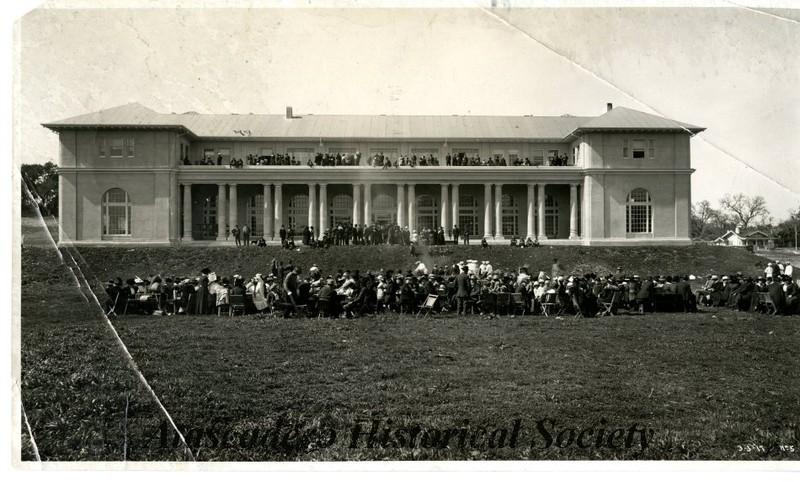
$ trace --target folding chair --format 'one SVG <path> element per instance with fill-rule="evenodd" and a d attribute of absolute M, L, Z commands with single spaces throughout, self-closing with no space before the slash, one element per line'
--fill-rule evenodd
<path fill-rule="evenodd" d="M 488 313 L 497 314 L 497 294 L 493 293 L 486 293 L 483 297 L 483 301 L 481 309 L 481 314 L 490 314 Z"/>
<path fill-rule="evenodd" d="M 331 316 L 330 303 L 330 299 L 318 299 L 317 304 L 317 311 L 318 315 L 317 318 L 326 317 L 330 318 Z"/>
<path fill-rule="evenodd" d="M 776 306 L 768 293 L 764 292 L 758 292 L 759 302 L 765 306 L 769 310 L 768 314 L 773 315 L 777 314 L 778 311 Z"/>
<path fill-rule="evenodd" d="M 618 304 L 621 297 L 621 292 L 617 291 L 613 293 L 612 298 L 610 302 L 603 302 L 604 311 L 598 316 L 602 316 L 601 317 L 605 315 L 614 316 L 613 310 L 616 309 L 617 304 Z"/>
<path fill-rule="evenodd" d="M 513 310 L 512 311 L 513 314 L 517 314 L 519 312 L 520 315 L 524 315 L 527 309 L 525 301 L 522 293 L 511 293 L 511 301 Z"/>
<path fill-rule="evenodd" d="M 240 311 L 243 316 L 246 312 L 245 303 L 245 295 L 231 295 L 229 298 L 229 307 L 228 312 L 230 317 L 234 316 L 235 312 Z"/>
<path fill-rule="evenodd" d="M 549 316 L 549 314 L 554 314 L 559 315 L 560 311 L 553 313 L 556 309 L 558 305 L 557 300 L 557 293 L 545 293 L 544 298 L 541 303 L 541 308 L 542 312 L 545 316 Z"/>
<path fill-rule="evenodd" d="M 113 305 L 109 308 L 106 314 L 106 316 L 115 315 L 113 316 L 118 316 L 116 312 L 117 305 L 119 301 L 120 296 L 121 292 L 117 292 L 116 296 L 115 297 Z"/>
<path fill-rule="evenodd" d="M 418 306 L 419 310 L 416 315 L 418 317 L 423 310 L 425 310 L 425 314 L 423 318 L 428 316 L 428 315 L 435 307 L 436 303 L 438 299 L 438 295 L 432 295 L 427 295 L 425 300 L 422 304 Z"/>

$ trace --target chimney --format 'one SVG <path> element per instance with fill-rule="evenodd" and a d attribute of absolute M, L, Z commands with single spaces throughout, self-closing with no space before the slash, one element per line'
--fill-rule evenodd
<path fill-rule="evenodd" d="M 738 225 L 736 225 L 734 231 L 736 234 L 740 234 L 740 226 Z"/>
<path fill-rule="evenodd" d="M 291 106 L 287 106 L 286 109 L 286 119 L 292 119 L 293 117 L 293 111 Z"/>
<path fill-rule="evenodd" d="M 613 104 L 611 103 L 607 103 L 607 112 L 612 110 L 613 108 Z"/>

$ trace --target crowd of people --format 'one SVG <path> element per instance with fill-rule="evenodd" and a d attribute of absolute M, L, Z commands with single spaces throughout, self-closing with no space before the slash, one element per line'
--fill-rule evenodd
<path fill-rule="evenodd" d="M 419 260 L 413 268 L 361 273 L 357 270 L 323 273 L 315 264 L 306 273 L 290 260 L 286 265 L 273 259 L 270 268 L 247 279 L 235 273 L 225 278 L 205 267 L 197 276 L 153 276 L 151 280 L 135 277 L 122 282 L 121 277 L 106 284 L 108 312 L 204 315 L 230 311 L 232 296 L 242 299 L 242 313 L 252 313 L 352 318 L 381 312 L 416 313 L 429 298 L 434 300 L 428 308 L 441 313 L 470 314 L 564 314 L 581 315 L 588 318 L 628 309 L 633 312 L 673 311 L 696 312 L 699 305 L 764 313 L 797 314 L 800 301 L 800 287 L 793 281 L 791 269 L 768 277 L 723 276 L 711 275 L 700 289 L 694 293 L 691 286 L 694 276 L 644 276 L 623 274 L 621 267 L 614 273 L 601 276 L 592 273 L 568 275 L 556 259 L 548 272 L 532 270 L 526 266 L 513 270 L 495 269 L 489 261 L 468 260 L 429 268 Z M 766 293 L 774 306 L 770 306 L 759 293 Z"/>
<path fill-rule="evenodd" d="M 302 245 L 314 248 L 325 248 L 333 246 L 354 245 L 381 245 L 426 246 L 445 245 L 449 242 L 455 244 L 461 243 L 469 245 L 471 233 L 468 228 L 461 229 L 456 225 L 447 233 L 443 226 L 433 229 L 427 227 L 420 230 L 409 230 L 408 226 L 400 227 L 397 223 L 375 224 L 365 224 L 339 223 L 334 227 L 325 229 L 320 237 L 311 226 L 304 226 L 301 231 Z M 229 232 L 236 246 L 246 246 L 251 245 L 266 246 L 268 242 L 262 237 L 251 237 L 251 229 L 244 224 L 240 229 L 237 223 Z M 291 250 L 296 249 L 296 232 L 292 226 L 282 225 L 278 233 L 282 247 Z M 540 243 L 537 236 L 525 238 L 512 236 L 509 241 L 511 247 L 539 247 Z M 480 242 L 483 248 L 491 247 L 483 237 Z"/>
<path fill-rule="evenodd" d="M 566 154 L 550 156 L 546 159 L 535 159 L 516 157 L 507 161 L 504 155 L 484 157 L 476 156 L 469 156 L 463 153 L 452 155 L 448 153 L 445 157 L 445 166 L 567 166 L 570 158 Z M 232 157 L 229 162 L 224 162 L 224 156 L 219 152 L 215 159 L 212 155 L 206 155 L 192 162 L 187 156 L 182 161 L 184 165 L 214 165 L 221 166 L 226 164 L 232 168 L 242 168 L 246 165 L 253 166 L 298 166 L 302 163 L 289 153 L 281 153 L 265 155 L 257 155 L 249 154 L 245 159 Z M 440 160 L 433 154 L 413 155 L 397 155 L 393 160 L 390 155 L 379 152 L 367 158 L 365 166 L 386 169 L 392 168 L 425 166 L 440 166 Z M 361 153 L 357 151 L 353 153 L 317 153 L 313 158 L 309 158 L 305 163 L 309 167 L 361 166 Z"/>

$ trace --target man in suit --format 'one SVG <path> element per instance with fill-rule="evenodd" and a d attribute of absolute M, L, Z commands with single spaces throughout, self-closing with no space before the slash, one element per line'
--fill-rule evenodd
<path fill-rule="evenodd" d="M 696 302 L 693 302 L 694 296 L 691 290 L 691 286 L 688 280 L 688 276 L 685 275 L 680 277 L 675 286 L 675 292 L 682 297 L 685 312 L 696 312 Z"/>
<path fill-rule="evenodd" d="M 249 246 L 250 242 L 250 229 L 249 227 L 246 223 L 242 228 L 241 233 L 243 243 L 244 244 L 242 245 Z"/>
<path fill-rule="evenodd" d="M 457 313 L 460 314 L 466 315 L 467 303 L 470 297 L 471 293 L 470 279 L 468 273 L 468 266 L 464 265 L 461 268 L 461 272 L 456 277 L 457 293 L 456 291 L 457 303 Z"/>
<path fill-rule="evenodd" d="M 281 245 L 285 247 L 286 242 L 287 232 L 284 225 L 281 225 L 281 227 L 279 231 L 280 241 L 281 239 Z"/>
<path fill-rule="evenodd" d="M 235 245 L 240 247 L 241 243 L 240 236 L 240 232 L 237 224 L 231 229 L 231 233 L 235 240 Z"/>
<path fill-rule="evenodd" d="M 470 234 L 469 228 L 465 228 L 464 232 L 463 233 L 463 237 L 464 243 L 465 245 L 469 245 L 469 237 L 471 233 Z"/>
<path fill-rule="evenodd" d="M 652 298 L 654 290 L 653 276 L 648 276 L 642 283 L 639 291 L 636 296 L 637 303 L 639 306 L 639 312 L 643 314 L 645 310 L 650 311 L 652 310 Z"/>
<path fill-rule="evenodd" d="M 796 313 L 800 304 L 800 288 L 793 282 L 793 278 L 787 274 L 782 277 L 783 284 L 785 305 L 784 306 L 784 314 L 789 315 Z"/>
<path fill-rule="evenodd" d="M 452 239 L 454 244 L 457 245 L 459 244 L 460 232 L 460 231 L 457 225 L 454 225 L 452 231 Z"/>

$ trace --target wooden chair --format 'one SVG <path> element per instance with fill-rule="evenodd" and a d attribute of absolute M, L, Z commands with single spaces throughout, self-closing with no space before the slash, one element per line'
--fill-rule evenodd
<path fill-rule="evenodd" d="M 419 310 L 416 315 L 418 317 L 423 310 L 425 311 L 425 315 L 423 317 L 427 317 L 430 312 L 435 308 L 437 300 L 438 300 L 439 296 L 430 294 L 426 298 L 424 302 L 420 305 L 418 305 Z"/>
<path fill-rule="evenodd" d="M 498 314 L 504 314 L 509 315 L 513 314 L 513 301 L 510 293 L 497 293 L 497 308 Z"/>
<path fill-rule="evenodd" d="M 522 293 L 512 293 L 511 296 L 512 307 L 513 309 L 512 313 L 517 314 L 524 315 L 527 311 L 527 307 Z"/>
<path fill-rule="evenodd" d="M 497 293 L 487 293 L 483 295 L 483 300 L 481 308 L 481 314 L 497 314 Z"/>
<path fill-rule="evenodd" d="M 330 318 L 331 316 L 331 311 L 330 307 L 331 305 L 330 299 L 318 299 L 316 307 L 317 309 L 317 318 L 325 317 Z"/>
<path fill-rule="evenodd" d="M 622 293 L 618 291 L 615 291 L 612 296 L 611 302 L 603 302 L 604 311 L 602 311 L 600 315 L 601 317 L 607 315 L 611 316 L 615 316 L 613 312 L 616 308 L 619 302 Z"/>
<path fill-rule="evenodd" d="M 758 292 L 759 303 L 764 305 L 768 309 L 768 314 L 773 315 L 777 314 L 778 310 L 775 304 L 767 292 Z"/>
<path fill-rule="evenodd" d="M 246 312 L 245 295 L 229 295 L 229 308 L 228 313 L 231 318 L 239 310 L 243 316 Z"/>
<path fill-rule="evenodd" d="M 110 307 L 106 313 L 106 317 L 112 315 L 117 316 L 116 310 L 118 305 L 121 293 L 118 291 L 116 294 L 113 305 Z"/>
<path fill-rule="evenodd" d="M 554 314 L 557 316 L 562 312 L 557 308 L 559 307 L 558 300 L 558 293 L 545 293 L 544 297 L 541 303 L 542 314 L 549 317 L 549 314 Z"/>

